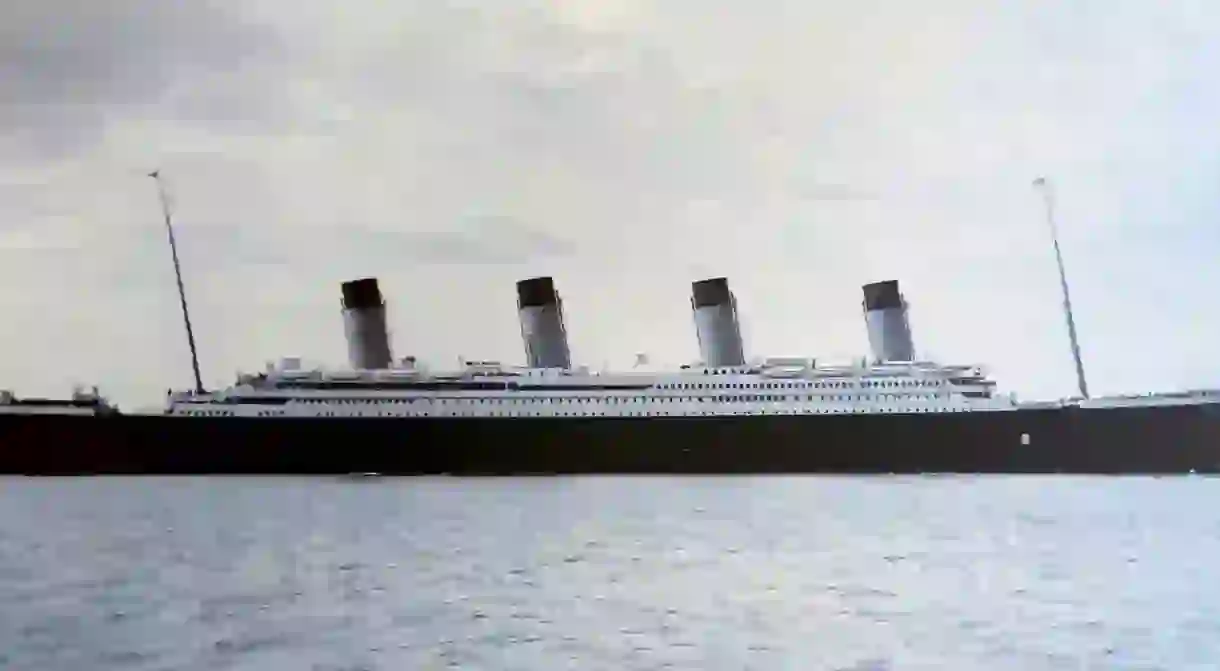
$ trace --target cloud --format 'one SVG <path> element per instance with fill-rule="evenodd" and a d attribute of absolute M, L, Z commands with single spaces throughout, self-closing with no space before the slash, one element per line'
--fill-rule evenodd
<path fill-rule="evenodd" d="M 87 0 L 14 0 L 6 4 L 0 28 L 0 81 L 4 82 L 0 123 L 15 136 L 17 145 L 41 155 L 68 156 L 100 138 L 109 120 L 145 114 L 169 92 L 181 87 L 208 89 L 212 77 L 233 74 L 273 57 L 279 44 L 275 34 L 235 15 L 236 5 L 196 2 L 149 3 L 132 0 L 107 0 L 104 4 Z M 211 109 L 206 116 L 211 119 L 245 115 L 247 111 Z M 260 91 L 257 87 L 247 86 L 242 97 Z"/>
<path fill-rule="evenodd" d="M 325 250 L 325 255 L 339 258 L 362 257 L 371 265 L 393 264 L 428 265 L 516 265 L 575 254 L 577 250 L 573 243 L 508 217 L 485 217 L 472 217 L 449 230 L 389 230 L 357 225 L 315 227 L 304 231 L 278 231 L 264 227 L 210 226 L 201 229 L 193 242 L 192 256 L 198 259 L 228 259 L 223 268 L 214 267 L 209 271 L 216 274 L 253 271 L 266 274 L 269 265 L 290 268 L 301 258 L 317 258 L 318 250 Z M 295 245 L 289 235 L 298 235 Z"/>
<path fill-rule="evenodd" d="M 1085 348 L 1103 390 L 1173 385 L 1220 370 L 1130 352 L 1201 352 L 1220 324 L 1191 307 L 1215 277 L 1214 191 L 1220 135 L 1209 121 L 1220 108 L 1208 78 L 1220 44 L 1220 19 L 1196 6 L 1081 1 L 1070 6 L 964 2 L 834 4 L 770 0 L 759 5 L 622 0 L 564 3 L 286 2 L 181 3 L 87 2 L 18 3 L 0 30 L 0 123 L 12 131 L 0 176 L 0 301 L 29 317 L 24 329 L 0 336 L 0 347 L 30 355 L 0 372 L 22 384 L 43 384 L 50 371 L 158 389 L 181 373 L 183 356 L 160 214 L 145 171 L 161 167 L 173 194 L 184 263 L 209 371 L 248 367 L 286 350 L 334 361 L 343 354 L 332 295 L 339 280 L 374 274 L 385 281 L 401 346 L 445 363 L 457 354 L 519 360 L 511 287 L 520 276 L 554 274 L 564 294 L 574 352 L 582 361 L 631 361 L 638 350 L 670 363 L 694 356 L 685 295 L 693 279 L 724 274 L 733 279 L 755 353 L 860 353 L 859 285 L 899 277 L 914 307 L 918 346 L 943 358 L 991 361 L 1005 385 L 1045 396 L 1071 387 L 1053 265 L 1031 178 L 1046 173 L 1060 188 L 1060 215 Z M 80 330 L 90 333 L 89 346 L 66 345 Z"/>

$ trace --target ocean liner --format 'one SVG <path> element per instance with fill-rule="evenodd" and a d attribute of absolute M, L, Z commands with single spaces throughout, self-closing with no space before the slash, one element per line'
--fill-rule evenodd
<path fill-rule="evenodd" d="M 923 361 L 916 355 L 904 296 L 895 280 L 864 285 L 862 306 L 871 357 L 841 366 L 802 357 L 747 359 L 739 327 L 736 300 L 724 277 L 693 282 L 690 304 L 701 361 L 669 372 L 593 371 L 571 362 L 561 299 L 550 276 L 518 281 L 517 296 L 525 366 L 470 360 L 456 370 L 434 371 L 413 357 L 393 358 L 383 297 L 375 277 L 352 280 L 341 285 L 341 305 L 349 365 L 340 371 L 303 366 L 299 359 L 284 359 L 217 391 L 203 387 L 167 206 L 165 218 L 195 379 L 192 391 L 171 392 L 159 412 L 122 413 L 94 392 L 75 394 L 72 400 L 23 400 L 10 393 L 0 395 L 0 472 L 32 474 L 328 474 L 373 473 L 411 475 L 884 473 L 1220 473 L 1220 392 L 1210 390 L 1122 397 L 1089 398 L 1056 238 L 1065 312 L 1079 384 L 1079 397 L 1047 402 L 1023 402 L 999 392 L 983 367 Z"/>
<path fill-rule="evenodd" d="M 160 413 L 120 414 L 94 393 L 78 396 L 75 413 L 25 412 L 12 396 L 0 414 L 0 471 L 30 473 L 356 473 L 469 475 L 587 473 L 1175 473 L 1220 471 L 1220 393 L 1212 392 L 1025 403 L 999 392 L 982 365 L 942 365 L 916 358 L 905 300 L 895 280 L 865 285 L 862 307 L 872 357 L 838 366 L 798 357 L 746 360 L 735 301 L 725 277 L 694 282 L 690 306 L 702 361 L 670 372 L 594 371 L 571 364 L 561 300 L 551 277 L 538 277 L 516 284 L 526 366 L 471 360 L 455 371 L 434 371 L 412 357 L 393 358 L 384 301 L 375 277 L 343 283 L 341 305 L 349 362 L 342 371 L 311 368 L 292 358 L 276 362 L 222 390 L 172 392 Z"/>

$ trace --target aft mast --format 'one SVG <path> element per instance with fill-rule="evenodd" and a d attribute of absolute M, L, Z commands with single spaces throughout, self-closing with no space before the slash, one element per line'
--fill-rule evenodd
<path fill-rule="evenodd" d="M 206 393 L 202 382 L 194 335 L 178 257 L 168 198 L 158 170 L 154 170 L 147 175 L 155 181 L 163 213 L 180 302 L 190 354 L 196 393 L 201 394 Z"/>

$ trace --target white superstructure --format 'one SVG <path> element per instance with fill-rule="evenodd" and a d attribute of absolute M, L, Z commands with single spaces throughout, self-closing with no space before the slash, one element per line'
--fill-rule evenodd
<path fill-rule="evenodd" d="M 504 418 L 682 417 L 794 415 L 874 415 L 1010 411 L 1016 409 L 1097 408 L 1220 403 L 1220 392 L 1212 391 L 1019 403 L 1013 395 L 999 394 L 982 365 L 944 365 L 916 360 L 907 314 L 907 304 L 894 280 L 864 285 L 864 314 L 872 357 L 839 366 L 804 357 L 770 359 L 730 365 L 708 363 L 708 359 L 736 359 L 741 349 L 735 302 L 724 277 L 693 283 L 692 304 L 703 363 L 664 372 L 606 372 L 568 365 L 568 349 L 558 294 L 550 277 L 538 277 L 517 284 L 527 366 L 520 367 L 485 361 L 466 362 L 457 370 L 436 373 L 410 357 L 368 370 L 355 364 L 345 371 L 305 366 L 294 357 L 269 364 L 263 373 L 240 375 L 234 385 L 221 391 L 170 393 L 165 412 L 173 416 L 232 417 L 420 418 L 439 417 Z M 384 319 L 368 319 L 360 329 L 345 328 L 354 362 L 389 357 L 389 338 Z M 383 303 L 374 278 L 343 284 L 344 307 L 382 308 Z M 554 307 L 543 319 L 525 309 L 539 306 Z M 709 306 L 721 311 L 701 321 L 699 310 Z M 540 358 L 559 365 L 538 366 Z"/>
<path fill-rule="evenodd" d="M 187 392 L 171 396 L 169 411 L 176 415 L 286 417 L 638 417 L 916 413 L 939 413 L 1014 409 L 1015 399 L 994 394 L 995 385 L 979 366 L 941 366 L 930 363 L 820 365 L 811 359 L 774 359 L 752 365 L 727 368 L 691 367 L 668 373 L 612 373 L 577 370 L 513 368 L 493 362 L 468 363 L 461 371 L 432 373 L 406 361 L 391 369 L 372 371 L 330 371 L 300 368 L 298 360 L 288 360 L 257 375 L 245 375 L 230 389 L 202 395 Z"/>
<path fill-rule="evenodd" d="M 170 394 L 168 413 L 180 416 L 323 417 L 637 417 L 939 413 L 1010 410 L 1018 406 L 1013 397 L 996 395 L 995 385 L 980 366 L 946 366 L 924 361 L 861 361 L 846 365 L 828 365 L 811 358 L 774 358 L 747 364 L 743 359 L 733 298 L 723 277 L 692 284 L 696 329 L 705 363 L 666 372 L 605 372 L 567 366 L 567 346 L 560 311 L 549 331 L 524 329 L 526 357 L 533 366 L 515 367 L 493 362 L 468 362 L 456 371 L 432 372 L 410 357 L 378 369 L 329 370 L 303 367 L 298 359 L 286 359 L 256 375 L 241 375 L 235 385 L 219 392 Z M 552 278 L 541 276 L 518 284 L 518 306 L 559 305 Z M 727 319 L 699 321 L 699 309 L 727 307 Z M 543 367 L 536 363 L 542 351 L 559 365 Z M 364 332 L 361 339 L 382 341 L 380 334 Z M 734 364 L 706 362 L 710 352 L 715 360 L 740 360 Z"/>

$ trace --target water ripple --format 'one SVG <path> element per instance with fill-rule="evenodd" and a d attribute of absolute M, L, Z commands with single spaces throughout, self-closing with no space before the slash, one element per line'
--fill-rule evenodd
<path fill-rule="evenodd" d="M 980 478 L 755 478 L 389 479 L 355 482 L 301 479 L 4 479 L 0 491 L 0 667 L 19 669 L 542 669 L 795 669 L 857 671 L 924 669 L 1211 669 L 1220 667 L 1220 584 L 1213 568 L 1220 559 L 1220 490 L 1200 479 Z"/>

